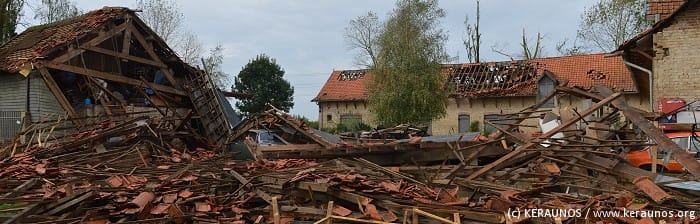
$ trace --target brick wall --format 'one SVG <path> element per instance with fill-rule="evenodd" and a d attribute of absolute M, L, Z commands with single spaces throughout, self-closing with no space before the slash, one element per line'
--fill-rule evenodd
<path fill-rule="evenodd" d="M 653 35 L 655 56 L 653 61 L 654 75 L 654 98 L 665 97 L 680 97 L 687 101 L 700 100 L 700 49 L 697 47 L 700 42 L 700 4 L 695 4 L 683 12 L 678 14 L 672 24 Z"/>

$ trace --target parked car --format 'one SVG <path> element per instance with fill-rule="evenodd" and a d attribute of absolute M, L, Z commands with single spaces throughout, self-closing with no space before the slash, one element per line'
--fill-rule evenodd
<path fill-rule="evenodd" d="M 285 145 L 290 144 L 283 139 L 273 132 L 268 130 L 254 129 L 252 129 L 248 131 L 247 136 L 251 138 L 257 145 L 262 146 L 283 145 Z"/>
<path fill-rule="evenodd" d="M 229 146 L 229 150 L 232 154 L 234 159 L 249 160 L 254 158 L 250 151 L 248 149 L 244 142 L 247 137 L 251 139 L 259 146 L 287 145 L 291 143 L 286 141 L 272 131 L 268 130 L 256 129 L 250 129 L 245 135 Z"/>
<path fill-rule="evenodd" d="M 683 149 L 687 150 L 687 153 L 692 154 L 697 158 L 700 158 L 700 137 L 692 132 L 672 132 L 665 135 L 668 137 Z M 646 147 L 640 150 L 630 150 L 627 155 L 629 161 L 636 166 L 647 170 L 651 170 L 652 162 L 652 151 L 650 147 Z M 665 165 L 664 162 L 665 158 L 668 157 L 667 153 L 657 150 L 657 163 L 656 161 L 657 171 L 663 171 L 661 170 L 677 172 L 683 171 L 684 167 L 679 163 L 671 158 Z"/>

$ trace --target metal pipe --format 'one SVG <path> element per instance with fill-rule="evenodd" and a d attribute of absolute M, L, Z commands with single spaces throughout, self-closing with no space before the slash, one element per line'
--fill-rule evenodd
<path fill-rule="evenodd" d="M 648 74 L 649 82 L 649 106 L 650 112 L 654 113 L 653 94 L 653 82 L 654 84 L 653 77 L 653 72 L 650 70 L 640 66 L 627 61 L 623 55 L 623 63 L 631 67 L 639 70 L 644 72 Z"/>

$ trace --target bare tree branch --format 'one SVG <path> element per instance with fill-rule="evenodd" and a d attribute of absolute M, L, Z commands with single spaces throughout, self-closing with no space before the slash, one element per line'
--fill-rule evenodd
<path fill-rule="evenodd" d="M 68 0 L 41 0 L 41 4 L 34 8 L 34 19 L 38 19 L 42 24 L 51 23 L 71 18 L 82 14 L 81 10 L 78 9 L 76 5 L 72 2 Z"/>
<path fill-rule="evenodd" d="M 600 0 L 597 4 L 586 9 L 581 16 L 581 22 L 577 33 L 577 37 L 591 45 L 603 51 L 610 51 L 614 50 L 624 42 L 643 30 L 648 24 L 645 20 L 645 0 Z"/>
<path fill-rule="evenodd" d="M 377 42 L 377 38 L 381 30 L 381 23 L 375 13 L 370 11 L 366 15 L 357 17 L 356 19 L 350 21 L 349 25 L 345 29 L 345 37 L 350 49 L 356 49 L 360 51 L 356 58 L 356 64 L 360 66 L 370 67 L 376 64 L 377 58 L 377 52 L 379 51 Z"/>

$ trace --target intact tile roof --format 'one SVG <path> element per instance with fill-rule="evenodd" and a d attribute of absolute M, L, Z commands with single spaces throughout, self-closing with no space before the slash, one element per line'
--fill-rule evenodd
<path fill-rule="evenodd" d="M 663 15 L 670 14 L 673 12 L 683 4 L 686 2 L 683 0 L 665 0 L 661 1 L 657 0 L 648 2 L 648 9 L 647 14 L 650 15 L 659 14 Z"/>
<path fill-rule="evenodd" d="M 567 85 L 589 89 L 596 84 L 601 84 L 616 90 L 626 92 L 638 92 L 637 88 L 631 73 L 623 61 L 622 57 L 605 57 L 606 53 L 593 54 L 570 56 L 545 58 L 535 59 L 531 61 L 544 65 L 540 68 L 551 72 L 560 82 L 566 80 L 570 81 Z"/>
<path fill-rule="evenodd" d="M 117 18 L 121 18 L 124 14 L 131 11 L 127 8 L 119 7 L 104 7 L 104 8 L 86 13 L 86 14 L 73 18 L 53 23 L 31 27 L 7 42 L 0 47 L 0 70 L 13 73 L 18 71 L 18 67 L 27 62 L 36 59 L 44 58 L 59 47 L 67 45 L 76 39 L 100 27 L 107 22 Z"/>
<path fill-rule="evenodd" d="M 588 89 L 597 84 L 602 84 L 618 91 L 629 92 L 637 92 L 637 88 L 631 73 L 623 62 L 621 57 L 605 57 L 605 53 L 558 57 L 542 58 L 525 61 L 455 64 L 443 65 L 442 74 L 448 76 L 456 88 L 454 93 L 449 94 L 453 97 L 492 97 L 515 96 L 533 96 L 537 94 L 537 81 L 546 71 L 560 82 L 565 80 L 569 81 L 568 85 Z M 368 95 L 366 86 L 372 76 L 370 72 L 363 70 L 348 70 L 344 71 L 334 71 L 313 101 L 323 102 L 328 101 L 357 101 L 366 100 Z M 362 74 L 353 76 L 351 74 Z"/>

